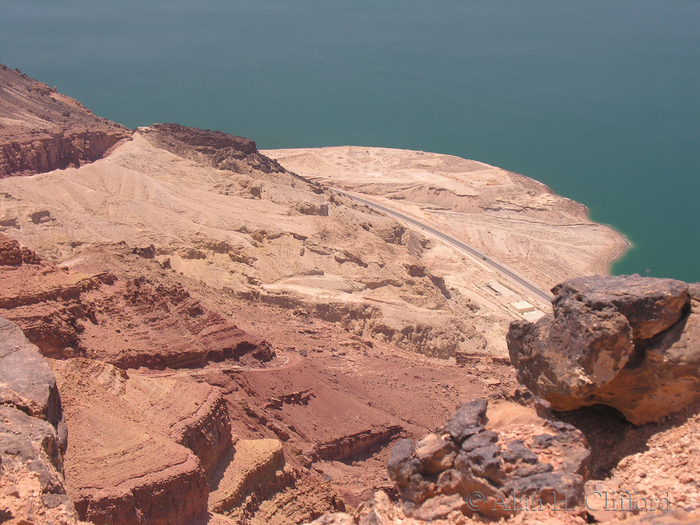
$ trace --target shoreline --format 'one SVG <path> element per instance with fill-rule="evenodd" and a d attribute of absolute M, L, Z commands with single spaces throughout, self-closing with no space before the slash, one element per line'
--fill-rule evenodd
<path fill-rule="evenodd" d="M 315 182 L 383 201 L 398 211 L 413 216 L 442 229 L 526 276 L 546 290 L 568 278 L 591 274 L 610 275 L 613 264 L 622 257 L 631 246 L 630 241 L 620 232 L 611 226 L 592 221 L 585 205 L 557 194 L 545 184 L 535 179 L 478 161 L 448 155 L 401 149 L 342 146 L 337 147 L 260 150 L 262 154 L 275 159 L 286 168 Z"/>
<path fill-rule="evenodd" d="M 611 269 L 614 265 L 625 257 L 626 253 L 634 247 L 631 241 L 615 228 L 609 225 L 604 225 L 612 229 L 619 234 L 622 241 L 616 250 L 611 251 L 611 254 L 602 256 L 595 266 L 597 275 L 612 275 Z"/>
<path fill-rule="evenodd" d="M 536 179 L 520 173 L 510 171 L 509 173 L 519 177 L 523 177 L 541 185 L 554 195 L 570 201 L 583 208 L 584 212 L 584 216 L 587 222 L 603 226 L 611 230 L 616 233 L 620 241 L 617 247 L 602 255 L 594 265 L 594 270 L 597 275 L 611 275 L 611 267 L 617 262 L 621 260 L 630 249 L 634 247 L 632 243 L 621 231 L 611 224 L 599 223 L 593 220 L 590 213 L 590 208 L 585 204 L 575 200 L 558 194 L 550 187 L 546 184 Z"/>

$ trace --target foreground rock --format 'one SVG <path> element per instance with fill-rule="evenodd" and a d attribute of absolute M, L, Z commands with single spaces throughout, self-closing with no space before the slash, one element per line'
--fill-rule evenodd
<path fill-rule="evenodd" d="M 0 316 L 0 405 L 11 406 L 24 412 L 29 416 L 45 420 L 55 428 L 60 437 L 63 449 L 65 449 L 67 436 L 60 398 L 54 374 L 46 361 L 39 352 L 36 346 L 30 343 L 19 327 Z"/>
<path fill-rule="evenodd" d="M 66 431 L 61 403 L 53 373 L 36 347 L 29 342 L 18 327 L 0 316 L 0 484 L 0 521 L 14 519 L 16 523 L 50 522 L 64 524 L 77 523 L 77 514 L 64 486 L 63 456 L 66 446 Z"/>
<path fill-rule="evenodd" d="M 315 520 L 308 525 L 465 525 L 477 525 L 485 523 L 482 517 L 468 518 L 458 511 L 454 511 L 443 518 L 426 520 L 407 517 L 401 508 L 390 500 L 384 492 L 379 491 L 373 495 L 371 499 L 361 504 L 354 514 L 340 513 L 326 514 Z M 700 513 L 672 510 L 664 512 L 644 512 L 619 519 L 616 515 L 612 520 L 604 520 L 612 524 L 635 525 L 696 525 L 700 517 Z M 583 525 L 590 522 L 581 513 L 564 512 L 560 509 L 546 508 L 521 519 L 515 518 L 505 522 L 515 525 Z"/>
<path fill-rule="evenodd" d="M 511 361 L 517 370 L 519 380 L 538 395 L 546 399 L 558 410 L 569 410 L 596 404 L 605 404 L 619 409 L 631 423 L 640 424 L 656 421 L 700 399 L 700 287 L 672 280 L 625 276 L 621 277 L 587 277 L 570 280 L 554 289 L 554 314 L 546 316 L 533 324 L 523 321 L 512 322 L 507 338 Z"/>
<path fill-rule="evenodd" d="M 527 399 L 528 406 L 511 401 L 486 403 L 482 398 L 463 404 L 449 421 L 435 433 L 427 435 L 417 442 L 407 439 L 399 441 L 393 450 L 388 465 L 389 475 L 401 491 L 406 514 L 419 520 L 443 519 L 457 511 L 469 516 L 479 514 L 495 520 L 518 512 L 542 509 L 547 505 L 570 508 L 583 503 L 583 490 L 590 453 L 585 437 L 571 425 L 546 419 L 537 413 L 537 407 L 544 416 L 547 408 L 537 400 L 520 396 L 520 401 Z"/>
<path fill-rule="evenodd" d="M 2 115 L 0 131 L 0 179 L 8 176 L 29 175 L 75 166 L 94 161 L 100 158 L 114 145 L 121 140 L 130 136 L 131 132 L 125 127 L 96 116 L 74 99 L 60 94 L 45 84 L 32 79 L 26 75 L 0 64 L 0 115 Z"/>

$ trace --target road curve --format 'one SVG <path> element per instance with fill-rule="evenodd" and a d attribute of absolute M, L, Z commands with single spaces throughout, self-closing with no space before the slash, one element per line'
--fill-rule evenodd
<path fill-rule="evenodd" d="M 548 303 L 552 301 L 552 294 L 540 288 L 529 280 L 490 257 L 489 257 L 476 249 L 443 232 L 410 217 L 374 202 L 350 193 L 331 187 L 332 190 L 350 198 L 355 201 L 402 221 L 410 224 L 450 244 L 484 263 L 491 268 L 499 272 L 522 288 Z"/>

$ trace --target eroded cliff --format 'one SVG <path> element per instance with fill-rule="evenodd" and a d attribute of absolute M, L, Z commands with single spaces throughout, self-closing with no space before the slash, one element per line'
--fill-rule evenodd
<path fill-rule="evenodd" d="M 121 140 L 129 137 L 132 133 L 125 127 L 96 116 L 77 101 L 58 92 L 52 88 L 0 63 L 0 179 L 5 177 L 41 173 L 72 166 L 76 167 L 102 158 L 107 151 Z"/>

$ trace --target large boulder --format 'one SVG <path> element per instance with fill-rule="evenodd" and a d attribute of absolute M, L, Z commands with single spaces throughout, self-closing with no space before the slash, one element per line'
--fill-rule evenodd
<path fill-rule="evenodd" d="M 61 402 L 54 374 L 45 358 L 41 354 L 38 348 L 29 341 L 18 326 L 0 316 L 0 405 L 8 405 L 20 410 L 32 417 L 43 419 L 52 425 L 58 434 L 62 449 L 65 449 L 67 437 Z"/>
<path fill-rule="evenodd" d="M 394 448 L 388 463 L 389 476 L 397 485 L 404 501 L 404 513 L 418 520 L 442 519 L 454 512 L 497 519 L 522 511 L 553 505 L 572 507 L 581 503 L 590 455 L 588 444 L 582 433 L 570 425 L 543 417 L 537 413 L 542 404 L 538 399 L 515 396 L 510 400 L 486 403 L 482 398 L 461 405 L 453 417 L 435 433 L 428 434 L 416 443 L 407 439 L 399 441 Z"/>
<path fill-rule="evenodd" d="M 631 423 L 640 424 L 655 421 L 682 408 L 700 398 L 700 343 L 700 320 L 697 312 L 700 307 L 700 286 L 669 279 L 643 278 L 637 275 L 617 277 L 586 277 L 570 280 L 554 288 L 553 313 L 534 323 L 519 321 L 511 323 L 507 339 L 511 361 L 517 370 L 519 381 L 550 403 L 556 410 L 569 410 L 596 404 L 605 404 L 619 409 Z"/>
<path fill-rule="evenodd" d="M 64 485 L 64 452 L 68 441 L 61 402 L 54 374 L 36 346 L 29 342 L 19 327 L 0 316 L 0 521 L 10 520 L 14 523 L 54 523 L 64 525 L 72 525 L 78 523 L 78 515 Z"/>

